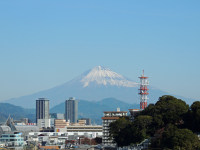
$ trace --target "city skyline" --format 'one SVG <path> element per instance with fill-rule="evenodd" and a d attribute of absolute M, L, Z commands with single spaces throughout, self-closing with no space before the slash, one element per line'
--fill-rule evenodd
<path fill-rule="evenodd" d="M 122 2 L 118 1 L 102 2 L 83 1 L 75 2 L 31 1 L 22 1 L 24 0 L 10 3 L 6 1 L 0 1 L 0 16 L 1 20 L 0 29 L 0 65 L 1 69 L 0 82 L 2 86 L 0 88 L 1 92 L 0 101 L 31 94 L 57 86 L 70 80 L 87 70 L 99 65 L 107 67 L 137 82 L 144 68 L 146 76 L 147 74 L 151 85 L 169 93 L 191 98 L 198 100 L 200 96 L 198 89 L 200 71 L 198 67 L 200 64 L 198 57 L 200 53 L 199 30 L 200 23 L 199 19 L 200 11 L 198 7 L 200 3 L 199 1 L 193 1 L 193 3 L 185 1 L 150 1 L 136 2 L 132 1 Z"/>

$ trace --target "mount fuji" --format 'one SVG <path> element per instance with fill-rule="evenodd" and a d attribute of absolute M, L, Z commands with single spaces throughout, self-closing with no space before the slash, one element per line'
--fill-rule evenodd
<path fill-rule="evenodd" d="M 82 75 L 82 77 L 80 81 L 85 89 L 85 87 L 87 87 L 91 86 L 93 83 L 97 85 L 111 86 L 124 87 L 136 87 L 138 84 L 135 82 L 131 81 L 127 79 L 121 75 L 117 73 L 112 71 L 108 68 L 100 67 L 102 66 L 98 66 L 96 67 Z"/>
<path fill-rule="evenodd" d="M 5 101 L 18 106 L 26 108 L 35 108 L 35 100 L 41 97 L 49 98 L 50 102 L 50 107 L 53 107 L 63 102 L 70 97 L 75 97 L 80 100 L 95 101 L 99 101 L 103 99 L 112 97 L 120 100 L 127 103 L 132 104 L 139 104 L 139 99 L 138 92 L 139 84 L 113 71 L 108 68 L 100 67 L 102 66 L 97 66 L 74 79 L 59 86 L 46 90 L 29 95 L 11 99 Z M 149 94 L 150 92 L 148 103 L 155 103 L 160 96 L 168 94 L 168 93 L 162 91 L 154 88 L 150 87 Z"/>

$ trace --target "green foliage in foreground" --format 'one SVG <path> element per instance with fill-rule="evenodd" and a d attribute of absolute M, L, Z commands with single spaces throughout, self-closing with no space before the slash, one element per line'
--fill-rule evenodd
<path fill-rule="evenodd" d="M 176 126 L 172 125 L 168 125 L 162 135 L 161 146 L 161 147 L 166 148 L 174 149 L 175 150 L 180 150 L 178 149 L 185 150 L 192 150 L 199 149 L 200 147 L 199 140 L 197 136 L 191 130 L 187 129 L 178 129 Z"/>
<path fill-rule="evenodd" d="M 198 137 L 193 133 L 200 132 L 200 102 L 194 102 L 190 107 L 183 101 L 172 96 L 165 95 L 159 98 L 158 102 L 154 105 L 155 104 L 150 104 L 146 109 L 142 111 L 135 117 L 134 121 L 130 121 L 129 118 L 122 118 L 110 124 L 110 136 L 112 137 L 119 147 L 126 146 L 133 144 L 137 144 L 141 142 L 145 139 L 151 137 L 151 148 L 173 149 L 190 150 L 200 149 L 200 143 Z"/>

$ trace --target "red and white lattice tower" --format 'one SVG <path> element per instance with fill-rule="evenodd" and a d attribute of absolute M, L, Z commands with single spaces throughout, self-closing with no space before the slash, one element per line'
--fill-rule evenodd
<path fill-rule="evenodd" d="M 139 76 L 140 80 L 140 87 L 139 91 L 140 99 L 140 109 L 145 109 L 147 106 L 147 101 L 148 97 L 147 97 L 149 93 L 148 92 L 149 89 L 147 87 L 149 84 L 148 77 L 145 77 L 144 75 L 144 71 L 143 69 L 143 74 L 141 76 L 140 78 Z"/>

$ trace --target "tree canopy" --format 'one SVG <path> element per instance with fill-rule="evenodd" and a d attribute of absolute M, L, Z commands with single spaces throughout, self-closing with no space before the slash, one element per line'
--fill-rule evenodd
<path fill-rule="evenodd" d="M 175 126 L 171 124 L 169 124 L 165 129 L 165 130 L 162 135 L 161 143 L 161 147 L 165 148 L 169 148 L 175 150 L 180 150 L 178 149 L 187 150 L 196 150 L 200 148 L 200 145 L 198 137 L 192 131 L 188 129 L 180 129 Z"/>
<path fill-rule="evenodd" d="M 160 97 L 156 104 L 151 104 L 146 108 L 135 116 L 135 119 L 131 122 L 129 118 L 122 118 L 110 124 L 110 135 L 117 144 L 120 147 L 139 143 L 148 138 L 151 137 L 152 141 L 152 147 L 156 148 L 177 149 L 196 149 L 200 148 L 199 141 L 197 135 L 192 132 L 200 132 L 200 102 L 198 101 L 193 103 L 190 108 L 183 100 L 167 95 L 163 95 L 165 96 Z"/>
<path fill-rule="evenodd" d="M 200 132 L 200 102 L 198 101 L 195 102 L 191 105 L 189 110 L 188 111 L 184 116 L 184 123 L 183 127 L 187 128 L 193 131 L 194 132 Z"/>

